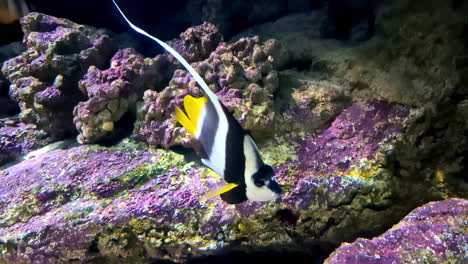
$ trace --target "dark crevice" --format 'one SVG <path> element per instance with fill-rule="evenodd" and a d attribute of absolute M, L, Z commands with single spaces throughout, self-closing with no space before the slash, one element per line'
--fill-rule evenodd
<path fill-rule="evenodd" d="M 283 225 L 288 226 L 295 226 L 297 222 L 299 219 L 299 215 L 291 210 L 292 209 L 284 208 L 286 209 L 281 209 L 276 212 L 274 216 L 274 218 L 281 222 Z"/>
<path fill-rule="evenodd" d="M 191 148 L 187 148 L 182 146 L 174 146 L 170 148 L 169 149 L 169 150 L 181 155 L 183 155 L 185 159 L 185 161 L 190 162 L 194 162 L 199 164 L 203 166 L 200 161 L 199 155 Z"/>
<path fill-rule="evenodd" d="M 20 41 L 22 40 L 24 35 L 21 28 L 19 21 L 17 21 L 11 24 L 1 24 L 0 22 L 0 33 L 1 31 L 0 38 L 0 46 L 3 45 L 13 42 Z"/>
<path fill-rule="evenodd" d="M 135 118 L 134 114 L 129 111 L 127 111 L 122 117 L 119 121 L 115 122 L 114 126 L 114 130 L 108 134 L 103 138 L 97 142 L 100 145 L 108 147 L 113 146 L 117 144 L 123 139 L 130 136 L 132 134 L 134 127 Z"/>
<path fill-rule="evenodd" d="M 466 150 L 461 154 L 461 158 L 459 160 L 459 164 L 461 168 L 460 172 L 453 177 L 460 179 L 465 183 L 468 183 L 468 148 L 466 148 Z M 468 133 L 464 135 L 466 136 L 464 137 L 468 138 Z"/>
<path fill-rule="evenodd" d="M 301 72 L 308 71 L 310 71 L 313 64 L 313 60 L 310 58 L 306 57 L 302 57 L 300 58 L 292 59 L 285 65 L 284 69 L 289 69 Z"/>
<path fill-rule="evenodd" d="M 98 245 L 98 238 L 96 237 L 91 243 L 90 247 L 89 248 L 89 252 L 94 253 L 99 253 L 100 251 Z"/>
<path fill-rule="evenodd" d="M 9 90 L 10 82 L 5 78 L 1 72 L 0 73 L 0 118 L 2 118 L 16 115 L 20 113 L 20 109 L 17 103 L 11 99 L 10 95 L 9 94 Z M 2 67 L 4 62 L 0 62 L 0 71 Z"/>
<path fill-rule="evenodd" d="M 340 40 L 347 40 L 364 41 L 369 39 L 373 36 L 375 29 L 375 20 L 379 1 L 371 0 L 362 0 L 358 1 L 346 0 L 328 0 L 327 12 L 328 18 L 323 24 L 321 29 L 323 38 L 334 38 Z"/>
<path fill-rule="evenodd" d="M 319 246 L 314 246 L 307 249 L 300 250 L 288 248 L 288 244 L 277 249 L 261 248 L 250 248 L 230 250 L 224 250 L 215 255 L 199 257 L 195 257 L 184 263 L 189 264 L 216 264 L 220 263 L 227 264 L 264 264 L 284 263 L 307 264 L 322 263 L 331 252 L 328 251 Z M 160 262 L 151 262 L 154 263 L 162 263 Z"/>

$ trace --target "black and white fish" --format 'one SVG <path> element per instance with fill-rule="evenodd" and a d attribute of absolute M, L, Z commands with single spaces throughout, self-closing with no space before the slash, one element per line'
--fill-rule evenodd
<path fill-rule="evenodd" d="M 273 168 L 263 162 L 258 149 L 252 137 L 244 130 L 233 116 L 219 100 L 216 94 L 210 90 L 208 86 L 201 77 L 182 56 L 164 42 L 137 27 L 129 21 L 114 0 L 115 5 L 128 24 L 137 32 L 154 40 L 177 59 L 190 73 L 195 79 L 206 95 L 200 98 L 195 98 L 189 95 L 184 98 L 185 113 L 182 109 L 176 108 L 176 120 L 195 138 L 200 142 L 202 159 L 203 164 L 224 178 L 228 184 L 206 195 L 205 200 L 219 194 L 226 203 L 237 204 L 247 200 L 258 201 L 268 201 L 276 198 L 282 191 L 280 185 L 272 179 L 274 173 Z"/>

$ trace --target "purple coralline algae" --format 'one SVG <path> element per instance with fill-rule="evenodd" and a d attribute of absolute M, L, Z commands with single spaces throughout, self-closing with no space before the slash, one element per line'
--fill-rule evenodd
<path fill-rule="evenodd" d="M 182 145 L 188 147 L 193 145 L 193 141 L 181 126 L 178 126 L 175 117 L 175 106 L 183 106 L 183 100 L 184 96 L 189 94 L 203 96 L 198 88 L 186 86 L 179 89 L 173 88 L 167 88 L 159 92 L 151 90 L 145 91 L 143 98 L 144 101 L 139 103 L 137 106 L 138 111 L 137 120 L 134 133 L 137 140 L 143 141 L 152 146 L 161 146 L 167 148 L 176 145 Z M 177 76 L 184 72 L 177 69 L 173 76 Z M 175 82 L 172 79 L 171 83 Z"/>
<path fill-rule="evenodd" d="M 306 171 L 316 176 L 321 176 L 325 177 L 344 174 L 352 174 L 353 169 L 361 166 L 375 158 L 376 154 L 380 151 L 386 142 L 390 142 L 403 131 L 404 121 L 408 119 L 409 111 L 402 106 L 394 105 L 380 101 L 373 101 L 368 103 L 354 104 L 344 110 L 333 122 L 329 128 L 324 131 L 317 137 L 306 137 L 300 140 L 299 159 L 302 168 Z M 361 173 L 360 177 L 367 177 Z M 360 169 L 358 169 L 360 173 L 364 172 Z"/>
<path fill-rule="evenodd" d="M 100 197 L 107 197 L 121 189 L 129 186 L 124 183 L 114 182 L 113 178 L 120 176 L 126 171 L 134 169 L 141 163 L 148 160 L 148 155 L 140 152 L 94 150 L 83 147 L 78 147 L 70 151 L 57 150 L 37 157 L 15 166 L 6 169 L 0 173 L 3 184 L 0 191 L 1 209 L 0 219 L 1 227 L 7 227 L 16 222 L 26 221 L 36 214 L 43 214 L 69 200 L 72 195 L 82 196 L 87 193 L 96 195 Z M 24 206 L 29 202 L 29 206 Z"/>
<path fill-rule="evenodd" d="M 350 239 L 358 233 L 373 230 L 378 230 L 383 221 L 387 223 L 396 220 L 391 218 L 384 219 L 392 210 L 392 193 L 397 190 L 392 190 L 390 174 L 382 168 L 385 161 L 385 152 L 393 150 L 395 142 L 403 134 L 406 121 L 410 118 L 408 110 L 401 106 L 378 101 L 372 101 L 365 103 L 356 103 L 345 109 L 335 119 L 329 128 L 316 135 L 307 135 L 297 140 L 296 152 L 297 158 L 277 166 L 277 177 L 281 179 L 282 183 L 291 186 L 282 198 L 283 203 L 288 207 L 299 211 L 303 217 L 309 216 L 318 218 L 314 224 L 306 223 L 298 229 L 308 233 L 307 228 L 312 228 L 314 236 L 320 236 L 323 241 L 345 241 Z M 377 221 L 369 221 L 353 228 L 353 232 L 342 227 L 365 216 Z M 389 211 L 381 214 L 371 210 L 365 210 L 366 207 L 379 208 L 383 211 Z M 272 155 L 267 150 L 266 158 Z M 355 215 L 356 210 L 361 213 Z"/>
<path fill-rule="evenodd" d="M 150 151 L 121 147 L 105 148 L 94 146 L 83 146 L 46 153 L 6 169 L 0 175 L 0 227 L 2 260 L 7 263 L 34 261 L 45 263 L 74 260 L 89 261 L 99 257 L 110 261 L 121 258 L 140 256 L 137 262 L 161 258 L 179 261 L 230 245 L 234 241 L 244 240 L 243 244 L 272 247 L 274 243 L 294 243 L 286 230 L 294 230 L 296 236 L 305 241 L 342 241 L 355 238 L 361 232 L 378 229 L 384 221 L 392 221 L 382 210 L 389 207 L 390 185 L 374 177 L 356 178 L 351 172 L 337 173 L 326 177 L 307 164 L 302 167 L 300 160 L 307 155 L 312 155 L 303 146 L 291 151 L 296 154 L 281 156 L 287 146 L 283 144 L 260 149 L 266 161 L 273 164 L 278 182 L 284 185 L 286 193 L 280 198 L 269 203 L 247 202 L 237 205 L 226 204 L 218 197 L 202 203 L 199 197 L 220 184 L 221 179 L 208 170 L 171 151 L 160 150 Z M 390 139 L 398 136 L 405 111 L 400 106 L 377 102 L 354 104 L 340 114 L 330 129 L 317 136 L 303 139 L 304 143 L 312 146 L 313 139 L 319 140 L 333 132 L 343 145 L 347 139 L 351 148 L 358 140 L 352 140 L 361 135 L 375 140 L 360 139 L 360 145 L 372 144 L 372 149 L 355 147 L 354 156 L 379 162 L 379 154 L 390 146 Z M 374 219 L 355 227 L 354 222 L 363 217 Z M 325 156 L 335 148 L 316 149 Z M 366 207 L 381 207 L 381 211 L 365 210 Z M 350 159 L 350 167 L 357 166 L 358 160 Z M 342 129 L 354 124 L 355 130 Z M 374 169 L 375 176 L 381 173 Z M 400 126 L 396 127 L 397 119 Z"/>
<path fill-rule="evenodd" d="M 197 72 L 203 77 L 209 86 L 219 97 L 221 101 L 240 123 L 255 136 L 272 135 L 275 116 L 273 97 L 279 86 L 279 78 L 277 70 L 282 67 L 287 60 L 287 55 L 279 42 L 270 39 L 262 44 L 258 38 L 243 38 L 232 44 L 221 42 L 206 60 L 192 63 Z M 180 127 L 176 123 L 174 116 L 175 106 L 182 106 L 183 97 L 188 94 L 198 97 L 203 96 L 192 76 L 187 71 L 177 70 L 167 88 L 160 92 L 146 91 L 144 98 L 144 103 L 140 107 L 139 116 L 135 131 L 137 138 L 141 138 L 152 145 L 161 145 L 165 147 L 181 144 L 187 146 L 187 133 L 181 134 Z"/>
<path fill-rule="evenodd" d="M 165 55 L 160 55 L 153 59 L 148 58 L 144 58 L 129 47 L 128 49 L 118 50 L 111 60 L 110 68 L 105 70 L 100 70 L 94 66 L 89 67 L 88 72 L 79 83 L 80 90 L 88 96 L 89 100 L 78 104 L 73 111 L 74 116 L 73 120 L 79 133 L 78 140 L 81 143 L 93 143 L 101 139 L 114 130 L 115 122 L 119 121 L 126 112 L 135 107 L 136 102 L 142 95 L 145 90 L 157 89 L 155 88 L 164 78 L 165 73 L 174 66 Z"/>
<path fill-rule="evenodd" d="M 180 39 L 176 39 L 168 43 L 189 62 L 195 62 L 204 60 L 208 58 L 211 52 L 215 50 L 218 45 L 222 40 L 222 36 L 219 32 L 218 28 L 212 24 L 205 22 L 199 26 L 191 27 L 184 32 L 180 34 Z"/>
<path fill-rule="evenodd" d="M 360 263 L 364 264 L 419 263 L 465 263 L 468 259 L 467 249 L 468 241 L 468 233 L 466 228 L 468 212 L 468 201 L 464 199 L 451 199 L 438 202 L 432 202 L 424 205 L 414 210 L 395 226 L 380 236 L 370 240 L 366 239 L 358 239 L 352 243 L 345 243 L 332 253 L 332 255 L 324 262 L 330 264 L 343 264 Z"/>
<path fill-rule="evenodd" d="M 116 47 L 108 32 L 77 24 L 65 19 L 60 19 L 38 13 L 31 13 L 21 19 L 21 24 L 25 35 L 24 40 L 28 49 L 22 54 L 5 62 L 2 68 L 5 77 L 11 82 L 10 91 L 11 98 L 17 102 L 21 109 L 22 122 L 36 124 L 38 128 L 44 130 L 54 137 L 62 137 L 74 130 L 72 120 L 72 109 L 84 96 L 78 89 L 77 83 L 91 64 L 101 68 L 113 53 Z"/>

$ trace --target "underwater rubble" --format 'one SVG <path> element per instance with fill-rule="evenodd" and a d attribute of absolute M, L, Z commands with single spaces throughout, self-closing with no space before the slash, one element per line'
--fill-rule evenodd
<path fill-rule="evenodd" d="M 248 24 L 253 26 L 225 41 L 222 36 L 231 36 L 237 28 L 227 18 L 237 16 L 220 7 L 225 1 L 203 1 L 204 24 L 189 28 L 176 39 L 167 42 L 190 62 L 237 120 L 255 138 L 264 161 L 273 167 L 276 179 L 285 193 L 274 201 L 262 203 L 249 201 L 235 205 L 224 203 L 219 196 L 202 202 L 199 198 L 220 184 L 221 178 L 201 164 L 194 154 L 198 143 L 176 122 L 174 109 L 182 106 L 184 95 L 203 96 L 194 79 L 171 55 L 163 54 L 148 58 L 138 52 L 131 40 L 104 29 L 98 29 L 40 13 L 31 13 L 21 19 L 27 49 L 3 62 L 2 72 L 10 86 L 9 95 L 20 106 L 21 114 L 0 119 L 0 263 L 160 263 L 219 263 L 241 252 L 252 258 L 264 255 L 301 256 L 299 263 L 337 263 L 463 263 L 466 259 L 468 199 L 468 147 L 466 135 L 468 130 L 467 53 L 459 36 L 463 31 L 463 16 L 449 5 L 435 1 L 425 8 L 406 0 L 398 0 L 367 19 L 370 24 L 375 18 L 375 27 L 357 33 L 351 28 L 323 27 L 331 19 L 330 6 L 279 18 L 273 22 L 258 24 L 262 19 L 256 12 L 266 8 L 260 4 L 253 5 L 249 13 L 256 14 Z M 32 157 L 23 158 L 28 153 L 70 136 L 79 142 L 66 148 L 39 152 Z M 264 12 L 267 17 L 278 16 L 286 1 L 278 0 Z M 324 29 L 352 40 L 348 42 L 324 37 Z M 232 1 L 234 7 L 244 11 L 245 6 Z M 431 15 L 435 7 L 438 15 Z"/>

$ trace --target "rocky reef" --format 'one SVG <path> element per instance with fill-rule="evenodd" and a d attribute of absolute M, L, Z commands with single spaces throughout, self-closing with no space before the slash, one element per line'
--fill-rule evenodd
<path fill-rule="evenodd" d="M 165 79 L 164 74 L 175 66 L 168 60 L 167 56 L 162 55 L 152 59 L 145 59 L 139 54 L 132 49 L 125 49 L 123 50 L 118 50 L 111 60 L 110 68 L 102 71 L 94 66 L 89 67 L 88 71 L 84 77 L 80 80 L 79 85 L 80 90 L 88 96 L 89 100 L 78 104 L 73 111 L 74 118 L 73 120 L 79 133 L 78 138 L 78 142 L 83 143 L 94 143 L 102 139 L 113 131 L 115 126 L 114 123 L 119 121 L 126 112 L 131 111 L 135 112 L 136 101 L 141 98 L 144 91 L 154 89 Z"/>
<path fill-rule="evenodd" d="M 187 6 L 194 6 L 192 19 L 203 15 L 205 23 L 189 28 L 168 43 L 183 55 L 200 74 L 226 107 L 255 140 L 264 161 L 271 165 L 285 193 L 275 200 L 263 203 L 249 201 L 235 205 L 225 204 L 219 196 L 202 202 L 199 197 L 220 185 L 223 180 L 201 164 L 193 151 L 197 144 L 175 120 L 174 111 L 186 95 L 203 96 L 195 81 L 172 56 L 165 53 L 149 58 L 138 52 L 114 33 L 33 12 L 21 20 L 27 51 L 4 62 L 2 70 L 10 85 L 9 94 L 20 106 L 21 114 L 0 119 L 0 190 L 0 263 L 47 263 L 78 262 L 103 263 L 232 263 L 240 253 L 255 257 L 270 255 L 273 264 L 290 255 L 302 256 L 298 263 L 465 263 L 467 237 L 466 224 L 468 189 L 466 178 L 468 170 L 468 95 L 466 87 L 466 11 L 468 6 L 457 2 L 396 0 L 391 3 L 350 0 L 338 8 L 335 0 L 326 1 L 326 7 L 280 18 L 272 22 L 254 25 L 225 42 L 222 38 L 259 21 L 281 15 L 280 9 L 297 10 L 305 1 L 274 1 L 267 7 L 261 4 L 231 1 L 232 10 L 222 9 L 223 1 L 189 1 Z M 49 146 L 31 156 L 19 157 L 69 135 L 78 141 L 60 149 Z M 238 11 L 246 10 L 250 16 L 244 25 L 232 25 Z M 340 20 L 338 15 L 357 12 Z M 352 26 L 343 27 L 344 21 L 353 21 Z"/>
<path fill-rule="evenodd" d="M 77 83 L 91 65 L 98 67 L 104 66 L 117 47 L 107 31 L 77 24 L 65 19 L 60 19 L 38 13 L 32 13 L 21 20 L 27 50 L 19 56 L 4 62 L 2 69 L 4 75 L 11 82 L 10 89 L 10 97 L 17 102 L 21 109 L 21 118 L 23 122 L 36 124 L 39 129 L 43 129 L 54 137 L 62 137 L 73 132 L 72 113 L 73 107 L 85 97 L 78 89 Z"/>
<path fill-rule="evenodd" d="M 44 146 L 51 143 L 53 141 L 42 131 L 37 129 L 36 125 L 27 125 L 16 120 L 2 120 L 0 123 L 0 168 L 9 162 L 13 162 L 19 157 Z"/>
<path fill-rule="evenodd" d="M 365 264 L 378 263 L 464 263 L 467 257 L 466 252 L 466 246 L 468 242 L 468 234 L 466 230 L 466 219 L 468 212 L 468 201 L 463 199 L 453 199 L 444 201 L 428 203 L 414 210 L 390 230 L 378 237 L 371 240 L 363 239 L 359 239 L 350 244 L 346 243 L 340 247 L 324 262 L 328 264 L 338 263 L 342 264 L 351 263 L 361 263 Z"/>
<path fill-rule="evenodd" d="M 201 61 L 207 59 L 210 55 L 210 53 L 214 51 L 223 38 L 219 31 L 217 27 L 210 23 L 204 22 L 201 25 L 189 28 L 184 32 L 179 35 L 180 39 L 175 39 L 169 42 L 170 45 L 189 62 L 194 62 Z"/>
<path fill-rule="evenodd" d="M 170 151 L 156 150 L 150 151 L 133 145 L 110 148 L 84 146 L 50 152 L 4 170 L 0 178 L 5 183 L 0 191 L 2 195 L 1 236 L 4 247 L 8 252 L 3 258 L 8 262 L 33 260 L 45 263 L 72 260 L 84 261 L 100 258 L 110 261 L 120 258 L 140 262 L 150 259 L 166 258 L 175 261 L 182 261 L 192 257 L 206 254 L 234 243 L 240 239 L 245 246 L 261 246 L 273 248 L 279 243 L 296 245 L 300 239 L 305 245 L 319 241 L 326 243 L 351 239 L 364 230 L 381 228 L 382 222 L 389 222 L 390 209 L 384 214 L 363 208 L 380 206 L 382 212 L 391 207 L 391 190 L 385 174 L 379 167 L 383 161 L 382 153 L 390 148 L 402 132 L 409 113 L 403 107 L 380 102 L 366 104 L 354 104 L 339 115 L 331 127 L 317 137 L 308 137 L 285 149 L 283 145 L 275 144 L 262 149 L 265 159 L 276 167 L 278 181 L 288 189 L 281 199 L 267 203 L 249 202 L 239 205 L 224 204 L 219 197 L 203 203 L 198 200 L 200 196 L 218 184 L 220 179 L 196 163 L 184 161 L 184 157 Z M 304 162 L 311 155 L 328 157 L 337 150 L 348 146 L 347 152 L 335 159 Z M 360 226 L 351 228 L 363 213 L 374 220 Z M 34 185 L 21 179 L 29 171 L 28 178 L 33 179 Z M 314 149 L 319 143 L 327 147 Z"/>

